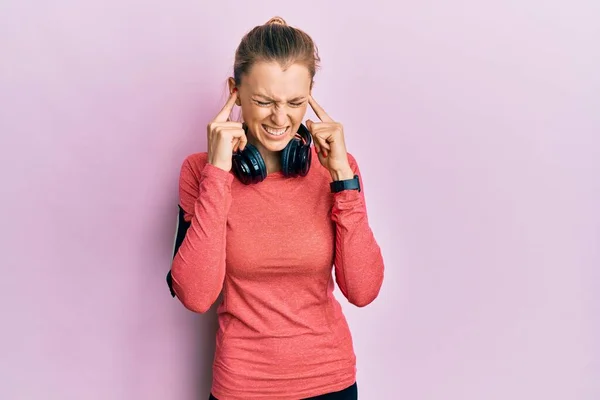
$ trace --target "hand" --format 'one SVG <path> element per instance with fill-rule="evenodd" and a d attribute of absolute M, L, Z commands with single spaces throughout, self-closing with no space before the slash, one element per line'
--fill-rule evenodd
<path fill-rule="evenodd" d="M 309 96 L 308 100 L 311 107 L 321 122 L 315 122 L 307 120 L 306 125 L 312 136 L 319 160 L 322 165 L 329 170 L 333 180 L 339 180 L 352 179 L 354 174 L 349 163 L 344 137 L 342 124 L 334 121 L 324 110 L 321 106 L 317 104 L 313 97 Z"/>
<path fill-rule="evenodd" d="M 238 150 L 243 150 L 247 143 L 247 139 L 241 123 L 229 121 L 229 116 L 237 98 L 237 91 L 235 88 L 225 105 L 216 117 L 209 123 L 207 128 L 208 154 L 208 163 L 229 172 L 232 167 L 232 154 Z"/>

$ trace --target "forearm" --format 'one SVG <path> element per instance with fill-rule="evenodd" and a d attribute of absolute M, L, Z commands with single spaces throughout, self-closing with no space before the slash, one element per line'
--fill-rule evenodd
<path fill-rule="evenodd" d="M 221 172 L 214 170 L 215 166 L 207 165 L 202 173 L 199 184 L 198 198 L 195 203 L 192 219 L 184 240 L 174 258 L 172 266 L 173 288 L 177 296 L 187 309 L 201 313 L 207 311 L 218 297 L 223 285 L 225 272 L 226 228 L 228 214 L 231 203 L 230 185 L 231 181 L 227 175 Z"/>
<path fill-rule="evenodd" d="M 348 190 L 335 194 L 332 217 L 336 227 L 336 241 L 335 266 L 336 280 L 342 292 L 353 305 L 364 306 L 370 303 L 377 297 L 382 284 L 384 272 L 384 263 L 380 248 L 369 225 L 366 209 L 363 198 L 357 190 Z"/>

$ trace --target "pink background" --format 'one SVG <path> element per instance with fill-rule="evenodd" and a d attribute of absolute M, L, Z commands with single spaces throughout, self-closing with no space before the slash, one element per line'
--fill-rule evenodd
<path fill-rule="evenodd" d="M 0 6 L 0 262 L 1 268 L 0 398 L 58 400 L 207 399 L 215 313 L 194 315 L 170 297 L 164 280 L 170 261 L 177 208 L 177 179 L 182 160 L 189 153 L 206 150 L 205 124 L 221 107 L 236 45 L 247 30 L 277 14 L 311 34 L 321 49 L 323 67 L 316 78 L 315 97 L 331 115 L 345 125 L 348 149 L 356 156 L 363 171 L 370 221 L 386 257 L 386 278 L 380 297 L 369 307 L 360 310 L 343 302 L 356 342 L 360 399 L 463 400 L 590 400 L 600 398 L 600 296 L 600 108 L 599 3 L 595 1 L 494 1 L 410 2 L 372 1 L 352 7 L 344 3 L 262 1 L 258 2 L 128 0 L 42 2 L 3 0 Z"/>

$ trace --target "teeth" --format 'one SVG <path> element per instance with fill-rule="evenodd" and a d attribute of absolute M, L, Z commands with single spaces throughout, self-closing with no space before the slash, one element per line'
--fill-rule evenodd
<path fill-rule="evenodd" d="M 283 135 L 287 130 L 287 128 L 281 129 L 274 129 L 270 127 L 264 126 L 263 126 L 266 131 L 271 134 L 276 136 Z"/>

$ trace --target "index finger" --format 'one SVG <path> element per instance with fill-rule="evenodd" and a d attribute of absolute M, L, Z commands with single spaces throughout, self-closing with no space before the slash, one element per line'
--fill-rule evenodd
<path fill-rule="evenodd" d="M 227 102 L 226 102 L 224 106 L 214 119 L 215 122 L 227 122 L 227 121 L 235 103 L 237 99 L 237 90 L 234 90 L 231 94 Z"/>
<path fill-rule="evenodd" d="M 311 94 L 310 96 L 309 94 L 308 100 L 311 107 L 319 119 L 323 122 L 334 122 L 334 121 L 325 111 L 314 99 Z"/>

